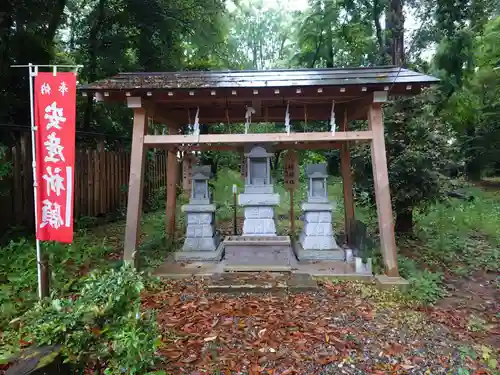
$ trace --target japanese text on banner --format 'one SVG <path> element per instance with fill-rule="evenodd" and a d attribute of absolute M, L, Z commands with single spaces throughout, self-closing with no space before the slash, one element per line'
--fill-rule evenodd
<path fill-rule="evenodd" d="M 73 188 L 75 156 L 75 128 L 76 106 L 76 77 L 74 73 L 66 72 L 57 73 L 54 77 L 53 73 L 39 72 L 35 78 L 34 93 L 35 100 L 36 148 L 37 190 L 37 239 L 45 241 L 55 241 L 69 243 L 73 241 Z"/>

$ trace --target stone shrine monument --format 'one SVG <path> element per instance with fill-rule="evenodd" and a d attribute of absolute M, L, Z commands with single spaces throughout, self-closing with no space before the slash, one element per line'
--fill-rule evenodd
<path fill-rule="evenodd" d="M 211 261 L 219 261 L 222 254 L 222 248 L 219 244 L 220 240 L 218 235 L 215 231 L 215 205 L 211 203 L 212 200 L 208 185 L 208 180 L 212 177 L 210 165 L 204 166 L 195 166 L 192 170 L 192 179 L 191 196 L 189 204 L 182 206 L 182 211 L 186 213 L 187 221 L 186 237 L 182 250 L 174 253 L 176 261 L 186 260 Z"/>
<path fill-rule="evenodd" d="M 244 213 L 243 236 L 276 236 L 276 227 L 274 217 L 274 207 L 279 204 L 279 195 L 273 191 L 273 185 L 271 180 L 270 159 L 274 154 L 268 152 L 263 146 L 255 145 L 244 155 L 246 159 L 246 170 L 245 191 L 239 195 L 239 204 L 244 207 Z"/>
<path fill-rule="evenodd" d="M 304 216 L 304 227 L 299 239 L 299 244 L 297 254 L 298 260 L 344 260 L 345 257 L 344 250 L 339 247 L 335 240 L 332 225 L 332 217 L 333 205 L 328 201 L 326 164 L 311 164 L 306 166 L 306 174 L 309 180 L 308 189 L 308 201 L 302 204 L 302 208 Z"/>

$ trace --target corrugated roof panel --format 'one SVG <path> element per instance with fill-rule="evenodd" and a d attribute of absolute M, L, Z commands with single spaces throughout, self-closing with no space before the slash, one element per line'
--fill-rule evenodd
<path fill-rule="evenodd" d="M 296 86 L 300 87 L 315 86 L 342 86 L 347 85 L 417 83 L 427 84 L 438 82 L 437 78 L 409 70 L 396 67 L 373 67 L 375 68 L 317 69 L 275 70 L 253 71 L 202 71 L 121 73 L 113 77 L 88 84 L 79 86 L 79 90 L 122 90 L 145 89 L 184 89 L 209 88 L 276 87 L 287 87 Z"/>

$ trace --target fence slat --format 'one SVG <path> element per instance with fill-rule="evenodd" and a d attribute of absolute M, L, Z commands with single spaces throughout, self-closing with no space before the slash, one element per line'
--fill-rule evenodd
<path fill-rule="evenodd" d="M 92 151 L 87 149 L 86 153 L 87 159 L 88 181 L 88 207 L 87 205 L 88 211 L 88 216 L 95 216 L 94 209 L 94 185 L 93 187 L 94 181 L 94 175 L 92 165 Z"/>
<path fill-rule="evenodd" d="M 30 137 L 29 133 L 23 133 L 20 139 L 21 145 L 21 154 L 23 159 L 21 164 L 23 179 L 23 193 L 21 193 L 24 197 L 23 201 L 24 205 L 24 218 L 23 222 L 27 228 L 33 229 L 35 228 L 34 219 L 34 208 L 33 185 L 32 159 L 31 150 Z"/>
<path fill-rule="evenodd" d="M 75 152 L 75 167 L 73 180 L 75 184 L 75 193 L 73 197 L 73 210 L 75 217 L 75 218 L 80 217 L 80 200 L 77 198 L 79 197 L 81 193 L 80 188 L 80 170 L 79 166 L 81 162 L 80 157 L 80 152 L 76 151 Z"/>
<path fill-rule="evenodd" d="M 102 149 L 100 149 L 99 152 L 100 178 L 99 176 L 100 184 L 99 183 L 100 202 L 100 212 L 101 214 L 105 214 L 107 213 L 106 204 L 106 193 L 105 195 L 106 187 L 106 170 L 105 155 L 105 151 Z"/>
<path fill-rule="evenodd" d="M 21 165 L 22 158 L 21 153 L 21 147 L 20 143 L 16 143 L 16 145 L 12 147 L 12 155 L 11 166 L 13 187 L 14 213 L 16 218 L 24 218 L 23 209 L 23 196 L 24 188 L 22 182 L 22 173 L 23 173 Z"/>

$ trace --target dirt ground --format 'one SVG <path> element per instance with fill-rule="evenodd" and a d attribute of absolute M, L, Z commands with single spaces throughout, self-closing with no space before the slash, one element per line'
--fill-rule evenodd
<path fill-rule="evenodd" d="M 499 285 L 490 274 L 481 281 L 483 287 L 478 287 L 472 279 L 469 285 L 454 285 L 450 279 L 450 295 L 434 308 L 412 307 L 396 293 L 381 292 L 371 285 L 350 282 L 336 283 L 321 280 L 317 291 L 313 292 L 275 296 L 269 294 L 243 295 L 212 294 L 207 291 L 206 283 L 198 279 L 169 281 L 159 290 L 143 296 L 143 307 L 156 310 L 163 337 L 161 352 L 164 362 L 160 367 L 170 374 L 359 374 L 498 374 L 498 300 L 494 300 Z"/>

